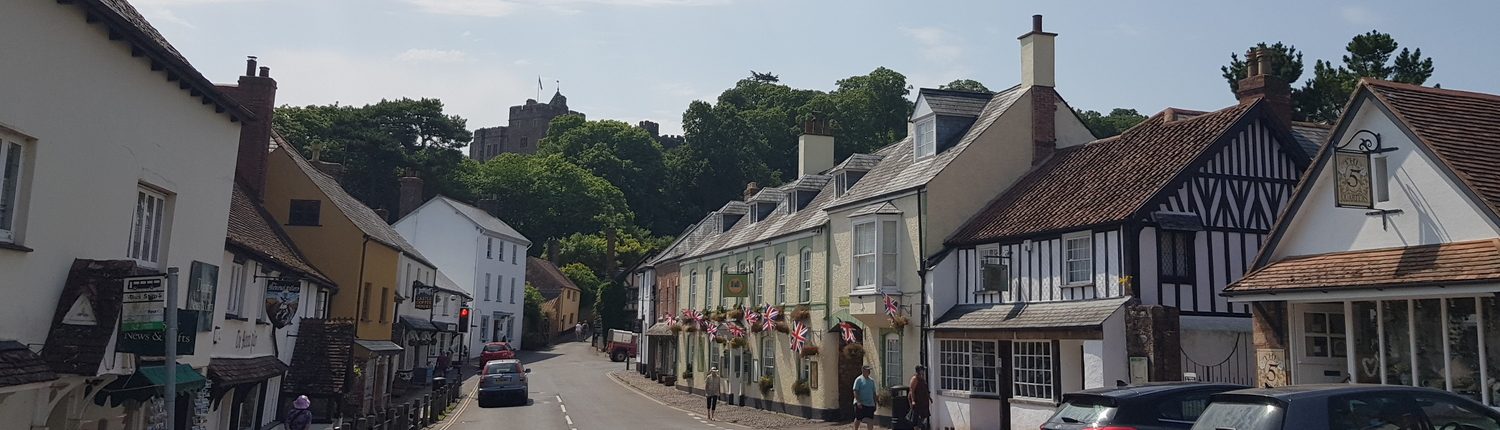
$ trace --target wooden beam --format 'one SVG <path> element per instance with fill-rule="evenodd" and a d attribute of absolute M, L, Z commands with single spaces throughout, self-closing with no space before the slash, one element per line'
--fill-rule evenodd
<path fill-rule="evenodd" d="M 179 81 L 179 88 L 182 89 L 186 89 L 190 88 L 191 85 L 186 81 Z"/>
<path fill-rule="evenodd" d="M 199 90 L 195 89 L 190 89 L 190 95 L 193 97 L 198 97 L 202 95 L 202 94 Z"/>
<path fill-rule="evenodd" d="M 215 109 L 216 113 L 223 113 L 227 110 L 226 109 L 222 104 L 215 104 Z"/>
<path fill-rule="evenodd" d="M 205 95 L 201 97 L 201 100 L 202 104 L 206 105 L 211 103 L 214 101 L 209 97 Z"/>

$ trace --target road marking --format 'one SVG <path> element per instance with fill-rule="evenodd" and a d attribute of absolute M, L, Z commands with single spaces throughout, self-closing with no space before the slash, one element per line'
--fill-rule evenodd
<path fill-rule="evenodd" d="M 454 424 L 459 422 L 461 420 L 458 419 L 467 408 L 478 395 L 478 389 L 477 387 L 467 396 L 465 396 L 458 406 L 438 430 L 447 430 Z"/>
<path fill-rule="evenodd" d="M 571 420 L 570 416 L 565 415 L 565 419 L 567 422 L 569 426 L 571 426 L 573 425 L 573 421 Z"/>
<path fill-rule="evenodd" d="M 565 414 L 567 413 L 566 406 L 562 404 L 559 404 L 560 407 L 562 412 Z"/>

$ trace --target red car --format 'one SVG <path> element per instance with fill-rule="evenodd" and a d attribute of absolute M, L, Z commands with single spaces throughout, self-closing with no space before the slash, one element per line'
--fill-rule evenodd
<path fill-rule="evenodd" d="M 516 358 L 514 349 L 506 342 L 492 342 L 485 345 L 481 354 L 481 365 L 492 360 L 508 359 L 512 359 Z"/>

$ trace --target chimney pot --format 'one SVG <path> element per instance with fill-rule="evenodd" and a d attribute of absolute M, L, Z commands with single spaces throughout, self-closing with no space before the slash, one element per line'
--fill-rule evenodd
<path fill-rule="evenodd" d="M 758 193 L 760 189 L 757 182 L 752 182 L 754 181 L 748 183 L 744 192 L 744 200 L 749 201 L 754 195 Z"/>
<path fill-rule="evenodd" d="M 1238 82 L 1237 97 L 1240 103 L 1250 103 L 1258 99 L 1262 99 L 1267 103 L 1272 115 L 1285 124 L 1290 124 L 1292 119 L 1291 92 L 1289 84 L 1280 80 L 1273 72 L 1272 55 L 1265 49 L 1255 48 L 1247 53 L 1246 64 L 1246 77 Z"/>
<path fill-rule="evenodd" d="M 817 174 L 834 167 L 834 138 L 829 128 L 827 120 L 814 116 L 803 124 L 803 132 L 798 141 L 798 177 Z"/>
<path fill-rule="evenodd" d="M 269 78 L 269 67 L 267 66 L 263 66 L 259 67 L 259 75 L 257 76 L 264 78 Z"/>
<path fill-rule="evenodd" d="M 1019 37 L 1021 45 L 1021 86 L 1055 86 L 1055 42 L 1056 34 L 1042 31 L 1041 15 L 1033 15 L 1033 30 Z"/>
<path fill-rule="evenodd" d="M 1043 32 L 1043 16 L 1040 14 L 1036 14 L 1032 16 L 1033 22 L 1033 32 Z"/>
<path fill-rule="evenodd" d="M 255 71 L 257 66 L 257 56 L 248 56 L 247 62 L 247 66 L 245 76 L 254 76 Z"/>

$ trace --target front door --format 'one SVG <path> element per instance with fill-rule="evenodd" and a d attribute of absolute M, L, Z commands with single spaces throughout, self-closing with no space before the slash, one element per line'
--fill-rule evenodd
<path fill-rule="evenodd" d="M 1338 383 L 1347 381 L 1348 354 L 1346 317 L 1342 303 L 1319 303 L 1317 304 L 1294 304 L 1291 323 L 1296 336 L 1293 344 L 1295 363 L 1292 374 L 1294 384 Z"/>
<path fill-rule="evenodd" d="M 841 418 L 854 418 L 853 381 L 861 375 L 864 362 L 863 357 L 856 357 L 852 358 L 841 349 L 833 352 L 838 355 L 838 379 L 834 388 L 838 394 L 838 410 Z M 840 341 L 837 345 L 844 345 Z"/>

